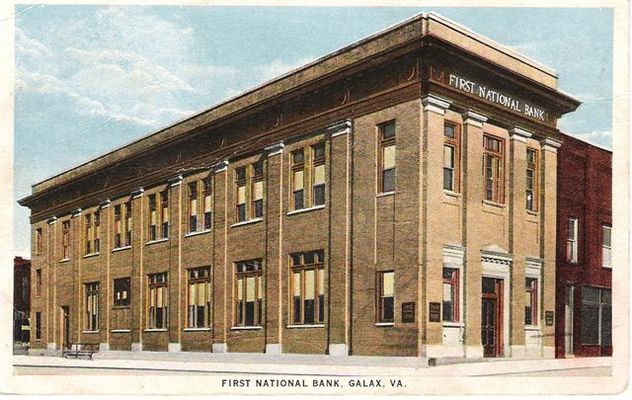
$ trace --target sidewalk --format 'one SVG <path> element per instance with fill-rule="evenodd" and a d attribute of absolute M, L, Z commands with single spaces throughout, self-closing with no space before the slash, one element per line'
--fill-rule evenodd
<path fill-rule="evenodd" d="M 181 373 L 242 374 L 339 376 L 480 376 L 537 374 L 546 373 L 550 375 L 576 369 L 576 374 L 581 375 L 581 371 L 598 368 L 608 370 L 612 364 L 611 358 L 593 358 L 513 360 L 501 359 L 490 361 L 473 362 L 426 367 L 425 359 L 385 357 L 341 357 L 296 355 L 226 354 L 144 352 L 137 353 L 110 351 L 94 355 L 96 359 L 67 359 L 60 357 L 36 356 L 13 356 L 13 366 L 18 367 L 68 368 L 86 369 L 105 370 L 126 370 L 149 374 L 160 371 L 171 371 Z"/>

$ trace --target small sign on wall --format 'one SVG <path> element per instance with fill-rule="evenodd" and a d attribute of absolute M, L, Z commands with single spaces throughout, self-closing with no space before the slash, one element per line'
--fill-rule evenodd
<path fill-rule="evenodd" d="M 429 322 L 441 322 L 441 303 L 437 302 L 430 302 L 429 305 Z"/>
<path fill-rule="evenodd" d="M 546 326 L 553 326 L 554 324 L 554 311 L 545 311 L 545 322 Z"/>
<path fill-rule="evenodd" d="M 406 303 L 402 303 L 402 323 L 411 323 L 415 322 L 415 303 L 413 302 L 404 302 Z"/>

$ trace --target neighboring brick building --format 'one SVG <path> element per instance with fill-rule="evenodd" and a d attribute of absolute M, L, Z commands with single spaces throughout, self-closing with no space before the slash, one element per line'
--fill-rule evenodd
<path fill-rule="evenodd" d="M 30 268 L 31 264 L 30 260 L 19 257 L 14 257 L 14 265 L 13 306 L 13 319 L 14 323 L 13 330 L 13 339 L 15 343 L 29 343 L 29 338 L 30 296 L 30 290 L 31 286 L 30 277 L 31 273 Z"/>
<path fill-rule="evenodd" d="M 558 317 L 556 328 L 556 357 L 583 356 L 608 356 L 612 354 L 611 293 L 612 274 L 611 251 L 612 205 L 612 152 L 589 144 L 567 135 L 563 135 L 563 144 L 559 150 L 558 177 L 558 230 L 556 308 Z"/>
<path fill-rule="evenodd" d="M 33 319 L 41 321 L 42 333 L 32 347 L 58 349 L 61 344 L 78 341 L 100 343 L 102 349 L 376 355 L 431 357 L 554 356 L 554 337 L 557 149 L 560 143 L 555 121 L 580 103 L 556 90 L 556 72 L 434 14 L 422 14 L 324 57 L 213 108 L 33 186 L 33 193 L 19 202 L 32 210 L 34 269 L 43 269 L 43 288 L 33 299 Z"/>

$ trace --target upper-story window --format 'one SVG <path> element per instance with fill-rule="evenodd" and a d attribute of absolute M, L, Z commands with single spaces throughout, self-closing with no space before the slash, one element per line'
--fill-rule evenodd
<path fill-rule="evenodd" d="M 89 213 L 85 215 L 85 235 L 84 239 L 85 243 L 85 253 L 86 255 L 95 253 L 99 253 L 100 249 L 100 210 L 97 210 L 93 213 Z"/>
<path fill-rule="evenodd" d="M 43 237 L 42 228 L 37 228 L 36 231 L 35 249 L 35 253 L 36 255 L 40 255 L 42 251 L 43 241 Z"/>
<path fill-rule="evenodd" d="M 446 121 L 444 124 L 443 172 L 443 189 L 448 191 L 457 192 L 459 191 L 460 163 L 460 132 L 457 125 Z"/>
<path fill-rule="evenodd" d="M 526 176 L 526 209 L 532 211 L 537 211 L 538 207 L 538 152 L 534 149 L 528 148 L 526 154 L 527 161 Z"/>
<path fill-rule="evenodd" d="M 65 259 L 69 259 L 70 257 L 70 222 L 68 219 L 67 221 L 63 221 L 62 226 L 62 258 Z"/>
<path fill-rule="evenodd" d="M 378 163 L 379 167 L 378 180 L 378 191 L 381 193 L 389 193 L 395 191 L 395 158 L 396 152 L 395 135 L 396 129 L 394 120 L 378 126 L 379 134 L 379 156 Z"/>
<path fill-rule="evenodd" d="M 167 188 L 160 193 L 161 217 L 161 236 L 164 240 L 169 237 L 169 192 Z"/>
<path fill-rule="evenodd" d="M 169 234 L 169 200 L 168 189 L 158 193 L 153 193 L 148 196 L 148 221 L 149 225 L 148 236 L 149 241 L 154 241 L 160 239 L 167 239 Z"/>
<path fill-rule="evenodd" d="M 189 206 L 189 232 L 196 232 L 198 225 L 198 181 L 195 181 L 188 184 Z"/>
<path fill-rule="evenodd" d="M 122 232 L 121 209 L 121 205 L 115 205 L 114 208 L 114 248 L 120 248 L 122 245 Z"/>
<path fill-rule="evenodd" d="M 325 165 L 325 144 L 321 142 L 315 145 L 299 149 L 291 153 L 292 177 L 292 197 L 291 206 L 293 210 L 297 210 L 324 205 L 326 192 Z"/>
<path fill-rule="evenodd" d="M 236 195 L 236 218 L 237 222 L 242 222 L 255 219 L 260 219 L 263 215 L 264 192 L 263 177 L 263 161 L 260 160 L 255 163 L 240 167 L 235 169 Z"/>
<path fill-rule="evenodd" d="M 606 268 L 611 268 L 611 232 L 612 228 L 608 225 L 602 225 L 602 266 Z"/>
<path fill-rule="evenodd" d="M 204 217 L 203 226 L 204 230 L 210 230 L 212 227 L 212 204 L 213 206 L 212 197 L 213 194 L 212 189 L 212 181 L 211 177 L 206 177 L 208 178 L 203 179 L 203 194 L 204 198 L 203 207 L 203 219 Z"/>
<path fill-rule="evenodd" d="M 36 270 L 36 295 L 41 295 L 42 279 L 42 269 L 40 268 Z"/>
<path fill-rule="evenodd" d="M 131 200 L 125 203 L 125 224 L 126 236 L 125 234 L 126 240 L 125 245 L 127 246 L 131 246 L 132 244 L 132 202 Z"/>
<path fill-rule="evenodd" d="M 149 210 L 149 240 L 153 241 L 157 239 L 157 207 L 156 194 L 152 194 L 148 196 Z"/>
<path fill-rule="evenodd" d="M 568 221 L 566 253 L 566 260 L 573 263 L 577 263 L 578 259 L 578 222 L 577 218 L 569 218 Z"/>
<path fill-rule="evenodd" d="M 485 135 L 483 140 L 484 148 L 483 164 L 484 170 L 485 192 L 485 199 L 493 202 L 500 203 L 504 203 L 504 144 L 503 140 L 489 135 Z"/>

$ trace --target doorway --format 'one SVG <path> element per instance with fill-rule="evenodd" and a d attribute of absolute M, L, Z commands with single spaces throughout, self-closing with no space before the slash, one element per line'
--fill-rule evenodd
<path fill-rule="evenodd" d="M 62 348 L 69 348 L 71 343 L 70 342 L 70 321 L 69 306 L 62 306 L 61 309 L 62 321 L 61 325 L 62 331 Z"/>
<path fill-rule="evenodd" d="M 481 338 L 484 351 L 484 357 L 500 357 L 503 353 L 503 279 L 483 278 L 482 283 L 482 304 L 481 327 Z"/>
<path fill-rule="evenodd" d="M 574 331 L 573 327 L 574 315 L 574 286 L 570 285 L 565 288 L 564 316 L 564 341 L 565 357 L 573 356 L 573 339 Z"/>

